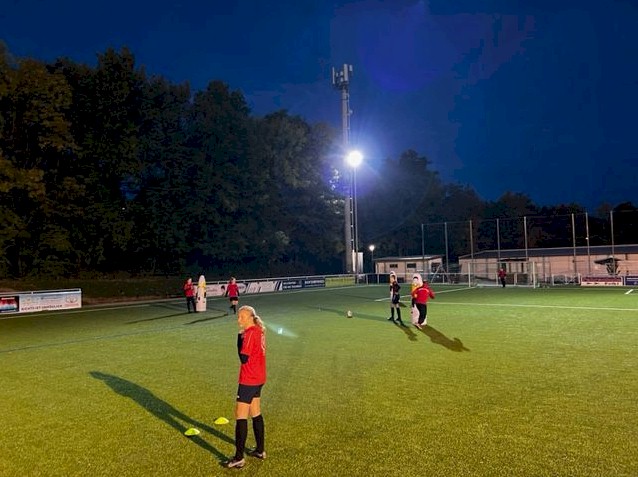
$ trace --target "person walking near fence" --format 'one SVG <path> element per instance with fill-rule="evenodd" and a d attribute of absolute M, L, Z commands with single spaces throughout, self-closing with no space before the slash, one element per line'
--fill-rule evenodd
<path fill-rule="evenodd" d="M 264 422 L 261 412 L 260 400 L 262 388 L 266 381 L 266 358 L 265 325 L 252 306 L 243 306 L 238 310 L 237 319 L 240 330 L 237 340 L 238 353 L 241 361 L 235 411 L 235 443 L 236 451 L 234 457 L 223 464 L 227 468 L 242 468 L 245 464 L 245 447 L 248 431 L 248 417 L 251 416 L 256 444 L 256 448 L 248 452 L 249 455 L 262 460 L 266 458 Z"/>
<path fill-rule="evenodd" d="M 427 303 L 429 299 L 434 299 L 435 295 L 434 291 L 430 288 L 428 283 L 425 280 L 421 286 L 412 291 L 412 296 L 414 299 L 416 307 L 419 313 L 418 322 L 414 325 L 421 330 L 423 325 L 427 325 Z"/>

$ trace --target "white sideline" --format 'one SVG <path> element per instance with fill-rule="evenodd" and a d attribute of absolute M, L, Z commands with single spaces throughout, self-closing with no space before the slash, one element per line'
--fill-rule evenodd
<path fill-rule="evenodd" d="M 465 291 L 469 289 L 475 288 L 477 287 L 463 287 L 463 288 L 435 291 L 436 294 L 448 293 L 452 292 L 461 291 Z M 390 300 L 389 296 L 384 298 L 376 299 L 373 301 L 377 302 L 388 301 Z"/>
<path fill-rule="evenodd" d="M 624 294 L 627 295 L 631 294 L 634 290 L 635 289 L 631 289 L 629 290 Z"/>
<path fill-rule="evenodd" d="M 586 310 L 607 311 L 623 311 L 638 312 L 638 308 L 626 308 L 604 307 L 567 306 L 555 305 L 545 305 L 523 304 L 488 303 L 478 303 L 456 302 L 438 302 L 437 306 L 443 305 L 480 306 L 505 307 L 541 308 L 562 309 Z"/>

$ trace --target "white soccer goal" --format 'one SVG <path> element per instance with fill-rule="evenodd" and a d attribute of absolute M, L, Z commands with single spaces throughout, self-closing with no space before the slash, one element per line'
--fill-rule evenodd
<path fill-rule="evenodd" d="M 532 261 L 510 261 L 499 264 L 480 261 L 469 264 L 467 275 L 464 281 L 469 281 L 470 285 L 479 287 L 484 286 L 502 286 L 498 276 L 499 269 L 503 268 L 506 272 L 505 282 L 506 286 L 529 287 L 535 288 L 540 286 L 540 281 L 538 276 L 536 263 Z"/>

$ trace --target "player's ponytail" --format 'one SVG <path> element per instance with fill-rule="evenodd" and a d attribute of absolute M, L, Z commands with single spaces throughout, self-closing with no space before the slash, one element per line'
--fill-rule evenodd
<path fill-rule="evenodd" d="M 266 331 L 266 328 L 264 323 L 261 318 L 257 315 L 254 315 L 253 318 L 255 325 L 261 328 L 263 333 L 267 332 Z"/>

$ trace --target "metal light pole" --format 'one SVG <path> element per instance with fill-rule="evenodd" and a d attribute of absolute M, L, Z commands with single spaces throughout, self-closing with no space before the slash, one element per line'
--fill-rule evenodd
<path fill-rule="evenodd" d="M 371 253 L 371 261 L 373 270 L 372 270 L 376 275 L 376 267 L 374 261 L 374 254 L 375 246 L 374 244 L 370 244 L 368 248 Z"/>
<path fill-rule="evenodd" d="M 353 69 L 352 65 L 344 64 L 342 68 L 338 71 L 332 68 L 332 83 L 335 88 L 341 91 L 342 118 L 343 150 L 347 152 L 349 145 L 349 136 L 350 124 L 349 126 L 351 111 L 349 105 L 349 84 Z M 353 206 L 354 196 L 352 188 L 352 176 L 349 182 L 349 191 L 345 203 L 345 268 L 346 273 L 356 273 L 355 267 L 354 252 L 355 247 L 354 240 L 354 227 Z"/>
<path fill-rule="evenodd" d="M 586 211 L 585 214 L 585 231 L 587 242 L 587 273 L 591 275 L 591 253 L 589 239 L 589 215 Z"/>
<path fill-rule="evenodd" d="M 359 167 L 363 160 L 363 155 L 358 151 L 354 150 L 349 152 L 346 158 L 346 162 L 350 166 L 351 170 L 352 187 L 353 215 L 352 225 L 353 237 L 353 273 L 357 274 L 360 272 L 358 264 L 359 264 L 358 255 L 358 231 L 357 202 L 356 179 L 356 169 Z"/>

